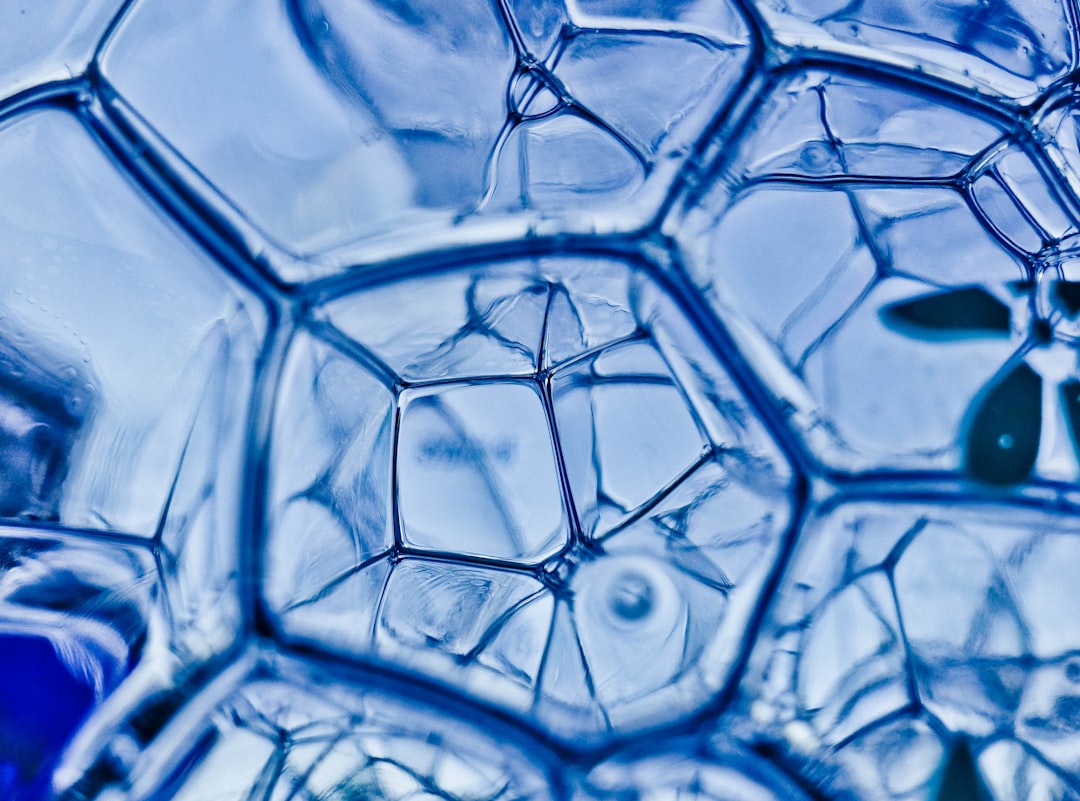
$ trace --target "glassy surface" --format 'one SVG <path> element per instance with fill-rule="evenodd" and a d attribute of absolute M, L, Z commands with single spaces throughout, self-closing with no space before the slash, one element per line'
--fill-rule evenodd
<path fill-rule="evenodd" d="M 1080 561 L 1080 165 L 1077 7 L 1073 1 L 824 3 L 799 0 L 467 0 L 347 0 L 47 2 L 0 7 L 0 797 L 14 801 L 441 799 L 445 801 L 650 799 L 968 801 L 1080 798 L 1080 626 L 1074 613 Z"/>

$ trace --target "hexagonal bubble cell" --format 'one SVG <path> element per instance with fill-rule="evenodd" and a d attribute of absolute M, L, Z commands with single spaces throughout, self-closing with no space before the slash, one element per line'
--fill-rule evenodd
<path fill-rule="evenodd" d="M 978 780 L 993 789 L 995 798 L 1023 799 L 1039 792 L 1065 792 L 1080 768 L 1074 710 L 1080 698 L 1080 629 L 1071 613 L 1080 529 L 1074 515 L 1000 505 L 867 501 L 853 501 L 822 509 L 810 519 L 757 642 L 743 681 L 738 706 L 748 738 L 773 743 L 793 766 L 810 776 L 830 775 L 828 792 L 836 797 L 921 798 L 942 778 L 938 768 L 960 746 L 969 750 L 978 768 Z"/>
<path fill-rule="evenodd" d="M 505 799 L 544 801 L 553 797 L 543 765 L 532 753 L 421 702 L 332 677 L 305 663 L 267 656 L 252 664 L 239 663 L 217 681 L 202 706 L 184 721 L 183 731 L 174 733 L 175 750 L 166 755 L 146 753 L 136 772 L 138 779 L 123 797 L 134 799 L 170 798 L 179 801 L 256 798 L 339 799 L 357 798 L 498 801 Z"/>
<path fill-rule="evenodd" d="M 133 5 L 105 47 L 100 69 L 116 93 L 110 107 L 198 190 L 217 212 L 241 219 L 289 254 L 316 257 L 300 262 L 283 255 L 273 265 L 289 281 L 340 271 L 357 261 L 457 242 L 522 237 L 534 226 L 577 232 L 627 230 L 648 223 L 695 142 L 742 77 L 749 55 L 749 30 L 731 3 L 712 0 L 688 4 L 676 14 L 601 3 L 471 1 L 465 5 L 304 0 L 267 4 L 219 3 L 212 14 L 196 13 L 184 4 L 144 0 Z"/>
<path fill-rule="evenodd" d="M 285 642 L 414 671 L 530 718 L 559 737 L 590 740 L 664 723 L 700 709 L 723 685 L 741 650 L 741 636 L 781 547 L 791 514 L 791 471 L 704 338 L 644 268 L 613 259 L 555 256 L 472 266 L 367 285 L 317 308 L 294 336 L 283 367 L 271 449 L 270 512 L 263 594 Z"/>
<path fill-rule="evenodd" d="M 1073 483 L 1080 475 L 1077 457 L 1075 319 L 1069 252 L 1077 227 L 1060 182 L 1048 174 L 1045 153 L 1016 141 L 1002 120 L 901 82 L 879 85 L 851 73 L 797 72 L 768 95 L 718 180 L 690 200 L 668 224 L 684 244 L 687 268 L 783 406 L 812 453 L 826 469 L 846 472 L 951 473 L 992 485 L 1018 485 L 1030 479 Z M 791 235 L 775 237 L 780 226 Z"/>

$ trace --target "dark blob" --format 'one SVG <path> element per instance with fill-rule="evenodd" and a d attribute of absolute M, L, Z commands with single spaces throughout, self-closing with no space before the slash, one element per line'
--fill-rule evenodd
<path fill-rule="evenodd" d="M 1080 730 L 1080 696 L 1072 695 L 1066 695 L 1057 699 L 1054 705 L 1054 711 L 1053 718 L 1059 729 L 1071 733 Z"/>
<path fill-rule="evenodd" d="M 996 382 L 988 385 L 973 403 L 967 426 L 965 468 L 974 479 L 990 484 L 1004 486 L 1019 483 L 1026 479 L 1035 464 L 1040 439 L 1042 380 L 1025 362 L 1020 362 Z"/>
<path fill-rule="evenodd" d="M 1051 296 L 1056 307 L 1071 319 L 1076 318 L 1080 312 L 1080 282 L 1063 280 L 1058 280 L 1052 283 Z"/>
<path fill-rule="evenodd" d="M 647 577 L 635 571 L 628 571 L 615 579 L 608 591 L 608 602 L 612 611 L 621 619 L 628 622 L 636 622 L 644 619 L 652 612 L 655 602 L 653 585 Z"/>
<path fill-rule="evenodd" d="M 982 785 L 975 762 L 966 743 L 961 741 L 951 752 L 941 773 L 936 793 L 931 796 L 934 801 L 988 801 L 989 797 Z"/>
<path fill-rule="evenodd" d="M 78 361 L 38 351 L 40 344 L 34 337 L 3 329 L 0 333 L 0 517 L 12 519 L 53 520 L 58 518 L 61 495 L 71 452 L 80 430 L 91 418 L 95 401 L 93 388 L 97 381 L 71 364 Z"/>
<path fill-rule="evenodd" d="M 1037 346 L 1045 346 L 1051 344 L 1053 337 L 1053 328 L 1049 321 L 1045 319 L 1038 318 L 1031 320 L 1030 329 L 1030 341 Z"/>
<path fill-rule="evenodd" d="M 1080 380 L 1073 379 L 1063 382 L 1059 387 L 1059 395 L 1060 403 L 1068 423 L 1073 445 L 1079 459 L 1080 457 Z"/>
<path fill-rule="evenodd" d="M 936 340 L 997 334 L 1006 335 L 1010 333 L 1010 308 L 980 287 L 966 287 L 958 289 L 940 291 L 887 305 L 881 309 L 880 314 L 885 324 L 894 330 L 914 338 Z"/>
<path fill-rule="evenodd" d="M 61 659 L 48 638 L 17 634 L 0 634 L 0 797 L 8 801 L 41 801 L 49 797 L 49 784 L 52 772 L 63 749 L 90 710 L 95 700 L 94 691 L 81 677 L 74 675 Z"/>

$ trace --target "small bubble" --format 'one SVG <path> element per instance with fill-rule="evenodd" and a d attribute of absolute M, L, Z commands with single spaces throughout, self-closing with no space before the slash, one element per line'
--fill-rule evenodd
<path fill-rule="evenodd" d="M 752 703 L 750 710 L 751 718 L 756 722 L 763 725 L 768 725 L 774 722 L 778 717 L 776 708 L 762 700 L 757 700 Z"/>
<path fill-rule="evenodd" d="M 997 441 L 998 447 L 1004 450 L 1011 449 L 1015 443 L 1014 437 L 1010 434 L 1007 433 L 1000 436 Z"/>
<path fill-rule="evenodd" d="M 558 109 L 561 102 L 558 94 L 545 74 L 540 70 L 523 70 L 512 76 L 510 90 L 511 111 L 523 119 L 534 119 L 544 117 Z"/>
<path fill-rule="evenodd" d="M 133 767 L 140 753 L 140 749 L 136 740 L 131 736 L 127 734 L 124 734 L 114 737 L 109 746 L 110 755 L 116 763 L 125 766 L 125 770 Z"/>
<path fill-rule="evenodd" d="M 801 154 L 802 161 L 812 170 L 818 170 L 827 167 L 832 161 L 831 153 L 829 147 L 825 144 L 821 142 L 812 142 L 805 146 Z"/>
<path fill-rule="evenodd" d="M 607 599 L 610 608 L 618 617 L 635 623 L 649 615 L 654 605 L 654 589 L 647 577 L 636 571 L 626 571 L 612 582 L 608 590 Z"/>
<path fill-rule="evenodd" d="M 818 749 L 819 741 L 815 732 L 809 724 L 802 720 L 792 720 L 783 727 L 782 734 L 792 749 L 798 753 L 805 755 L 813 754 Z"/>

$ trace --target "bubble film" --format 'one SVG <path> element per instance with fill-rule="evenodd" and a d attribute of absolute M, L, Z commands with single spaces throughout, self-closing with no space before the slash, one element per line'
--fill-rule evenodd
<path fill-rule="evenodd" d="M 1076 2 L 810 2 L 806 0 L 288 0 L 200 4 L 187 0 L 46 0 L 0 8 L 0 797 L 14 801 L 606 801 L 1011 801 L 1080 799 L 1080 627 L 1074 614 L 1080 565 L 1080 98 Z"/>

